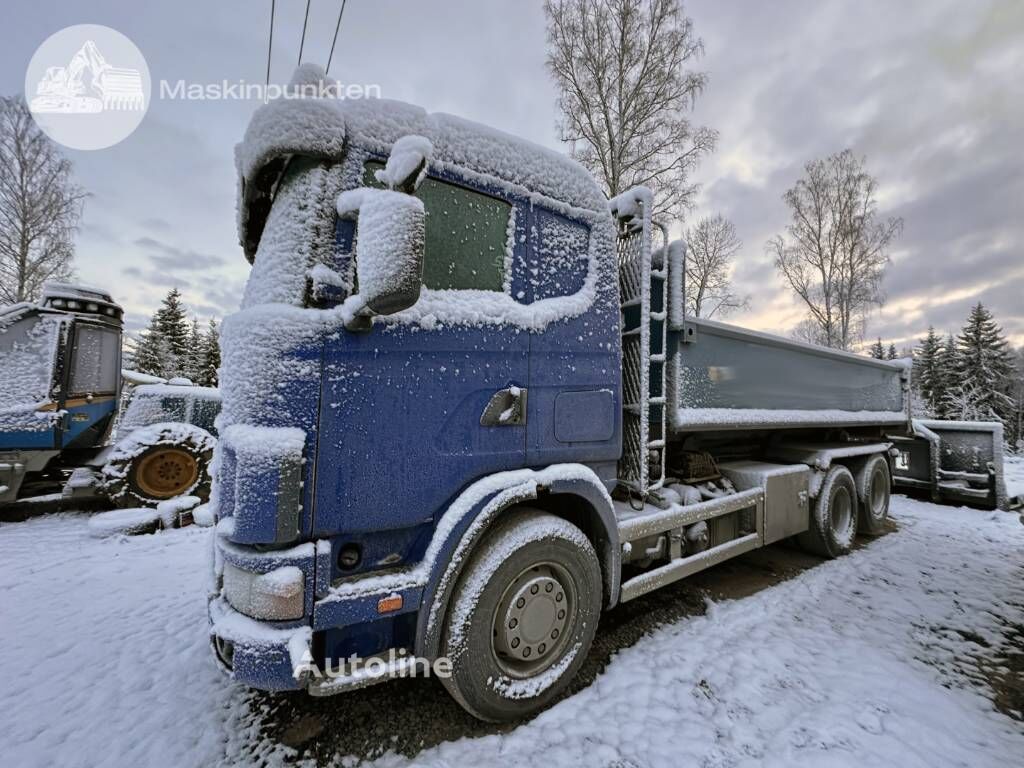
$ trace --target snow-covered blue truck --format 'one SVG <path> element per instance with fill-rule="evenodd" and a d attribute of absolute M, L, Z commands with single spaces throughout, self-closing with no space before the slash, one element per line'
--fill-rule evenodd
<path fill-rule="evenodd" d="M 256 688 L 328 695 L 405 673 L 420 660 L 451 662 L 443 685 L 474 716 L 493 721 L 522 717 L 546 705 L 565 687 L 585 659 L 603 610 L 763 545 L 792 537 L 829 558 L 849 551 L 856 532 L 877 533 L 885 526 L 896 448 L 891 434 L 912 440 L 907 367 L 687 317 L 684 305 L 685 249 L 652 220 L 650 191 L 636 189 L 609 202 L 584 168 L 555 152 L 464 120 L 389 101 L 296 100 L 258 109 L 238 149 L 240 242 L 252 266 L 241 309 L 223 323 L 221 385 L 223 401 L 213 494 L 215 587 L 209 599 L 211 646 L 232 677 Z M 320 77 L 307 66 L 297 83 Z"/>

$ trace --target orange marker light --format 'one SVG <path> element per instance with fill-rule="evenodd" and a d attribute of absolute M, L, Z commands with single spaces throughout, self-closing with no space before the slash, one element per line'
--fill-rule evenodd
<path fill-rule="evenodd" d="M 403 604 L 403 596 L 396 594 L 380 599 L 377 606 L 378 613 L 382 614 L 396 611 L 402 608 Z"/>

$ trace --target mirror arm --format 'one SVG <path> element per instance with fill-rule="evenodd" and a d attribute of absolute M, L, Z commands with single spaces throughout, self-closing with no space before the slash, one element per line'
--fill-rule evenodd
<path fill-rule="evenodd" d="M 372 315 L 364 311 L 360 311 L 343 325 L 347 331 L 358 333 L 369 333 L 372 329 Z"/>

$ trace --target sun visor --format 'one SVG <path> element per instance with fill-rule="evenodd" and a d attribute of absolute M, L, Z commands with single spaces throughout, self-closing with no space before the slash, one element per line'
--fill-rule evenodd
<path fill-rule="evenodd" d="M 235 156 L 238 179 L 237 217 L 239 241 L 248 260 L 253 261 L 273 199 L 278 180 L 291 157 L 298 155 L 328 160 L 340 158 L 343 153 L 346 135 L 345 122 L 340 100 L 316 95 L 324 82 L 323 70 L 312 65 L 303 65 L 296 73 L 284 96 L 262 106 L 253 115 L 242 142 L 236 145 Z"/>

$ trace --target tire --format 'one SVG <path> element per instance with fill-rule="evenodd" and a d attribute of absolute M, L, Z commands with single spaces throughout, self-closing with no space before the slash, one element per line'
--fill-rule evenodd
<path fill-rule="evenodd" d="M 871 535 L 878 535 L 883 532 L 889 509 L 891 488 L 891 477 L 888 460 L 881 454 L 870 457 L 855 468 L 854 475 L 860 508 L 859 523 L 860 532 Z"/>
<path fill-rule="evenodd" d="M 602 603 L 602 580 L 597 556 L 589 540 L 577 527 L 555 516 L 530 508 L 519 508 L 498 524 L 470 560 L 459 580 L 447 613 L 442 641 L 443 654 L 451 661 L 452 674 L 441 681 L 459 704 L 478 719 L 494 722 L 517 720 L 533 714 L 551 703 L 576 675 L 586 657 L 594 637 Z"/>
<path fill-rule="evenodd" d="M 799 537 L 800 544 L 810 552 L 828 558 L 835 558 L 847 553 L 852 547 L 857 528 L 858 506 L 857 490 L 854 478 L 849 469 L 841 465 L 833 465 L 825 476 L 811 515 L 809 530 Z"/>
<path fill-rule="evenodd" d="M 162 423 L 136 430 L 116 444 L 110 458 L 102 471 L 104 493 L 115 506 L 122 508 L 156 505 L 168 499 L 188 495 L 197 496 L 204 504 L 209 498 L 211 481 L 209 466 L 216 441 L 207 431 L 192 425 L 177 423 Z"/>

